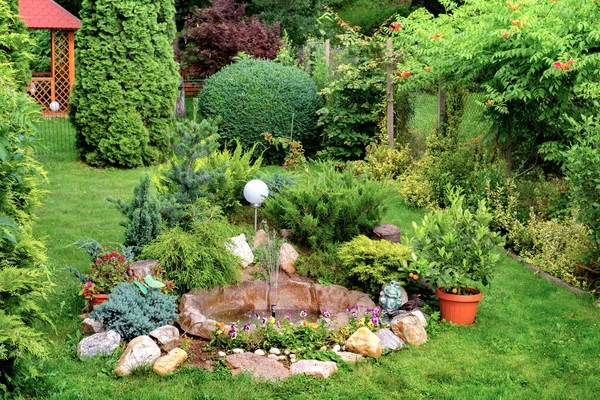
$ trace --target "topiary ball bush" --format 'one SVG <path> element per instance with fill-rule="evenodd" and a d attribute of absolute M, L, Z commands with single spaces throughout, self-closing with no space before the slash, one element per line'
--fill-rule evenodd
<path fill-rule="evenodd" d="M 291 137 L 295 140 L 300 140 L 308 154 L 316 152 L 318 143 L 316 112 L 320 105 L 320 100 L 315 84 L 307 74 L 296 67 L 284 66 L 271 61 L 250 59 L 227 66 L 207 79 L 197 101 L 197 111 L 204 118 L 221 117 L 219 131 L 224 143 L 235 146 L 234 138 L 238 140 L 245 150 L 249 150 L 256 142 L 269 146 L 261 134 L 267 132 L 276 137 Z M 285 155 L 284 149 L 270 148 L 264 155 L 266 161 L 272 163 L 282 161 Z"/>

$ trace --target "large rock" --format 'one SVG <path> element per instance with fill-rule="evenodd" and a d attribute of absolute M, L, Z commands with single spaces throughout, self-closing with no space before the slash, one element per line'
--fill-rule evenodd
<path fill-rule="evenodd" d="M 382 348 L 380 339 L 366 327 L 361 327 L 349 337 L 345 344 L 345 350 L 362 355 L 376 358 L 380 357 L 382 353 Z"/>
<path fill-rule="evenodd" d="M 161 355 L 161 351 L 157 344 L 148 336 L 144 335 L 145 336 L 139 336 L 130 341 L 125 350 L 118 361 L 118 365 L 114 372 L 117 375 L 130 375 L 135 368 L 147 366 L 152 366 Z"/>
<path fill-rule="evenodd" d="M 404 344 L 402 340 L 389 329 L 381 329 L 376 332 L 376 336 L 380 339 L 383 350 L 389 350 L 393 351 L 402 349 Z"/>
<path fill-rule="evenodd" d="M 420 321 L 424 328 L 425 327 L 426 327 L 428 323 L 427 322 L 427 317 L 423 312 L 419 310 L 415 310 L 408 312 L 409 311 L 400 310 L 400 312 L 394 317 L 401 317 L 401 318 L 408 315 L 412 315 L 417 317 Z"/>
<path fill-rule="evenodd" d="M 332 315 L 339 313 L 345 313 L 348 307 L 352 308 L 358 305 L 359 309 L 359 314 L 361 314 L 368 309 L 373 309 L 376 307 L 375 303 L 371 300 L 367 294 L 357 291 L 352 291 L 342 286 L 336 285 L 314 285 L 319 304 L 319 310 L 326 309 Z"/>
<path fill-rule="evenodd" d="M 253 239 L 253 243 L 252 250 L 256 250 L 259 246 L 267 244 L 269 239 L 266 232 L 262 229 L 258 229 L 260 230 L 256 231 L 255 235 Z"/>
<path fill-rule="evenodd" d="M 153 270 L 158 266 L 158 260 L 141 260 L 135 262 L 130 268 L 130 275 L 135 278 L 139 279 L 143 279 L 146 275 L 151 275 Z"/>
<path fill-rule="evenodd" d="M 427 342 L 427 334 L 419 318 L 413 315 L 400 315 L 391 320 L 390 326 L 393 332 L 405 342 L 417 346 Z"/>
<path fill-rule="evenodd" d="M 238 236 L 231 238 L 231 244 L 227 245 L 228 249 L 235 255 L 240 257 L 242 266 L 244 269 L 254 262 L 254 255 L 250 247 L 247 242 L 246 237 L 243 233 Z"/>
<path fill-rule="evenodd" d="M 235 354 L 227 356 L 225 360 L 225 363 L 230 370 L 233 376 L 243 372 L 249 371 L 255 379 L 264 380 L 272 380 L 285 379 L 289 377 L 290 373 L 284 365 L 278 361 L 252 353 L 246 353 L 242 354 Z"/>
<path fill-rule="evenodd" d="M 110 331 L 98 333 L 82 339 L 78 345 L 77 351 L 80 359 L 83 359 L 91 357 L 95 355 L 110 355 L 113 351 L 119 347 L 121 339 L 120 335 L 115 330 L 108 330 Z"/>
<path fill-rule="evenodd" d="M 82 331 L 83 335 L 92 335 L 98 333 L 104 332 L 106 330 L 105 329 L 104 325 L 100 322 L 94 319 L 90 318 L 85 318 L 82 322 Z"/>
<path fill-rule="evenodd" d="M 157 359 L 154 363 L 153 367 L 153 371 L 159 374 L 165 375 L 174 371 L 184 362 L 186 361 L 188 355 L 185 351 L 179 348 L 173 348 L 168 354 Z"/>
<path fill-rule="evenodd" d="M 158 328 L 149 333 L 149 336 L 155 340 L 165 351 L 169 351 L 179 346 L 180 341 L 180 337 L 179 330 L 175 327 L 171 325 L 167 325 Z"/>
<path fill-rule="evenodd" d="M 338 370 L 337 364 L 331 361 L 327 362 L 315 360 L 301 360 L 297 362 L 292 364 L 290 368 L 290 374 L 295 375 L 300 374 L 312 376 L 318 376 L 323 378 L 327 378 L 331 375 Z"/>
<path fill-rule="evenodd" d="M 291 244 L 287 243 L 283 243 L 280 248 L 279 261 L 279 265 L 280 269 L 290 275 L 297 273 L 294 265 L 296 261 L 299 257 L 299 254 Z"/>

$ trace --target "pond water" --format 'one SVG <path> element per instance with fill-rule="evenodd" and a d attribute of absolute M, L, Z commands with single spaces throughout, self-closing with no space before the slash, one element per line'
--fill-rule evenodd
<path fill-rule="evenodd" d="M 244 325 L 248 323 L 260 322 L 263 318 L 267 318 L 271 317 L 271 311 L 267 309 L 250 311 L 245 311 L 238 309 L 234 309 L 211 314 L 209 317 L 219 322 L 229 323 L 233 323 L 235 322 L 241 325 Z M 301 315 L 302 310 L 293 309 L 277 309 L 276 314 L 276 320 L 283 320 L 288 313 L 292 323 L 296 323 L 306 319 L 309 322 L 316 322 L 319 318 L 321 314 L 314 312 L 306 311 L 306 316 Z"/>

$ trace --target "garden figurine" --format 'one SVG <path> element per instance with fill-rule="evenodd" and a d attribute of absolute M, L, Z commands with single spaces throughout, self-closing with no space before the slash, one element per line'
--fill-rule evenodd
<path fill-rule="evenodd" d="M 382 307 L 384 321 L 388 322 L 399 313 L 400 306 L 402 305 L 402 296 L 400 283 L 396 281 L 392 281 L 387 285 L 386 285 L 380 293 L 380 297 L 379 302 Z"/>

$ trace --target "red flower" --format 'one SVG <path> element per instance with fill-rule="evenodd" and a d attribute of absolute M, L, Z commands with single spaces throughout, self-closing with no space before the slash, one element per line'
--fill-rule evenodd
<path fill-rule="evenodd" d="M 507 4 L 512 11 L 516 11 L 524 4 L 521 2 L 515 6 L 509 1 L 508 0 Z"/>
<path fill-rule="evenodd" d="M 554 62 L 554 68 L 559 69 L 566 71 L 570 70 L 570 66 L 574 63 L 574 59 L 570 57 L 569 61 L 568 61 L 565 63 L 564 64 L 558 61 Z"/>
<path fill-rule="evenodd" d="M 444 34 L 443 33 L 439 33 L 432 36 L 433 41 L 434 40 L 437 40 L 444 36 Z"/>
<path fill-rule="evenodd" d="M 402 26 L 401 24 L 397 22 L 394 22 L 390 24 L 389 30 L 393 31 L 397 31 L 402 28 Z"/>

